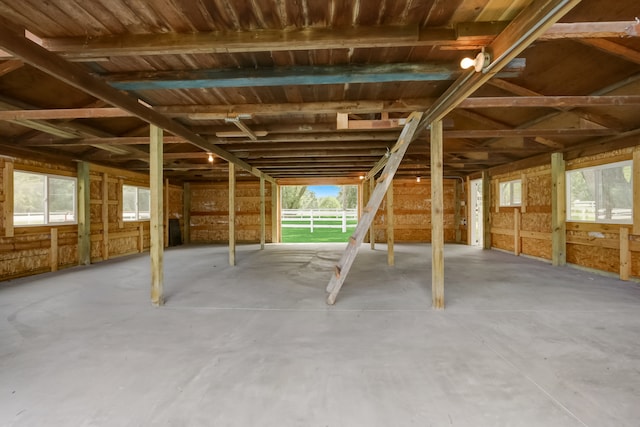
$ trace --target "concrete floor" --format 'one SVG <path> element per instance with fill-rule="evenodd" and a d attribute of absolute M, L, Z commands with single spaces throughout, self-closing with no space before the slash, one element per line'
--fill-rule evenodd
<path fill-rule="evenodd" d="M 387 267 L 384 246 L 373 252 L 364 245 L 335 306 L 326 307 L 324 288 L 344 245 L 313 245 L 243 246 L 238 248 L 238 267 L 228 267 L 226 246 L 200 246 L 169 249 L 165 255 L 166 306 L 158 309 L 149 304 L 149 259 L 144 255 L 0 284 L 0 426 L 490 426 L 639 426 L 640 414 L 640 286 L 570 268 L 555 268 L 536 260 L 462 246 L 446 246 L 446 311 L 430 310 L 430 247 L 426 245 L 396 245 L 396 268 Z"/>

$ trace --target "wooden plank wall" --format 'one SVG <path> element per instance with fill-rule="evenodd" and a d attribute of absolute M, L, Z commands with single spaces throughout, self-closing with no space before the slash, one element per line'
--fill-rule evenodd
<path fill-rule="evenodd" d="M 431 186 L 429 179 L 422 179 L 420 183 L 413 179 L 396 179 L 393 186 L 394 210 L 394 237 L 396 242 L 431 242 Z M 444 179 L 444 228 L 445 242 L 456 242 L 457 236 L 461 243 L 466 243 L 466 227 L 460 219 L 466 217 L 464 204 L 461 202 L 467 199 L 463 192 L 466 186 L 459 184 L 458 193 L 456 193 L 456 179 Z M 386 199 L 378 211 L 374 221 L 376 242 L 386 242 L 386 227 L 387 223 L 386 212 Z M 461 199 L 456 204 L 456 194 Z M 456 209 L 460 210 L 456 216 Z"/>
<path fill-rule="evenodd" d="M 515 239 L 518 232 L 520 236 L 521 253 L 544 259 L 551 260 L 551 168 L 550 164 L 502 175 L 494 175 L 491 179 L 492 189 L 497 189 L 500 182 L 521 178 L 523 186 L 523 205 L 519 207 L 499 207 L 496 192 L 492 192 L 491 221 L 492 247 L 509 251 L 517 251 Z M 640 276 L 640 235 L 632 234 L 633 224 L 608 224 L 577 222 L 567 222 L 566 229 L 566 263 L 626 276 Z M 632 159 L 634 147 L 568 160 L 566 164 L 567 171 L 580 168 Z M 516 230 L 519 215 L 514 215 L 514 210 L 520 210 L 520 228 Z"/>
<path fill-rule="evenodd" d="M 91 165 L 90 172 L 91 259 L 91 263 L 143 251 L 149 249 L 149 221 L 122 221 L 122 185 L 135 185 L 148 187 L 149 181 L 146 175 L 115 169 Z M 51 271 L 74 266 L 78 264 L 78 234 L 76 225 L 14 227 L 14 237 L 7 237 L 5 215 L 2 215 L 0 226 L 0 281 L 8 279 Z M 19 159 L 0 159 L 0 187 L 2 191 L 0 198 L 1 211 L 5 212 L 5 204 L 13 202 L 5 197 L 7 190 L 4 181 L 4 169 L 8 163 L 12 163 L 14 169 L 76 177 L 77 171 L 76 165 L 58 165 Z M 170 218 L 179 218 L 182 226 L 182 186 L 169 185 L 170 204 L 168 205 Z"/>
<path fill-rule="evenodd" d="M 492 247 L 515 252 L 519 248 L 519 253 L 545 259 L 551 259 L 551 169 L 550 164 L 509 174 L 492 176 L 491 181 L 492 194 L 491 207 L 491 234 Z M 521 179 L 523 200 L 521 207 L 499 207 L 499 183 L 515 179 Z M 517 247 L 515 239 L 517 233 L 520 237 L 520 248 Z M 516 230 L 518 219 L 520 227 Z M 518 210 L 519 216 L 513 212 Z"/>
<path fill-rule="evenodd" d="M 227 182 L 219 183 L 191 183 L 191 219 L 190 230 L 192 242 L 209 243 L 228 243 L 229 229 L 228 225 L 229 217 L 229 195 Z M 260 188 L 259 179 L 249 181 L 236 182 L 236 240 L 240 243 L 260 243 Z M 265 189 L 266 235 L 264 239 L 268 242 L 272 242 L 272 233 L 271 196 L 272 186 L 266 185 Z"/>

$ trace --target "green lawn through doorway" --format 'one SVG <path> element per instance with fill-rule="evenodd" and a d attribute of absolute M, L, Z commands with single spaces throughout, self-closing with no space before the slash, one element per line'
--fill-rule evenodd
<path fill-rule="evenodd" d="M 315 228 L 312 234 L 309 228 L 282 228 L 282 243 L 304 243 L 327 242 L 344 242 L 346 243 L 355 230 L 356 226 L 348 226 L 344 234 L 340 228 Z"/>

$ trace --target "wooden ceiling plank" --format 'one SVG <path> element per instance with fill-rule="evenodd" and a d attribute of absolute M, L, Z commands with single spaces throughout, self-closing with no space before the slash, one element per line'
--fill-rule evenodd
<path fill-rule="evenodd" d="M 89 74 L 80 66 L 66 61 L 55 54 L 15 33 L 0 24 L 0 47 L 12 53 L 27 63 L 59 79 L 72 86 L 84 91 L 93 96 L 131 113 L 143 120 L 178 136 L 182 136 L 192 144 L 208 152 L 212 152 L 222 158 L 256 174 L 260 175 L 260 171 L 256 171 L 252 166 L 206 140 L 180 124 L 139 103 L 138 100 L 111 87 L 99 79 Z M 270 181 L 274 182 L 273 178 L 267 177 Z"/>

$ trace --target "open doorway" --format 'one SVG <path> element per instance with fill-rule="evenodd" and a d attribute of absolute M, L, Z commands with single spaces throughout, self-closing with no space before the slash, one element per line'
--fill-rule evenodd
<path fill-rule="evenodd" d="M 483 241 L 484 234 L 483 225 L 483 197 L 482 180 L 478 179 L 470 182 L 470 209 L 471 244 L 472 246 L 483 247 L 484 242 Z"/>
<path fill-rule="evenodd" d="M 354 231 L 358 220 L 358 185 L 295 185 L 295 186 L 281 186 L 281 215 L 280 219 L 282 234 L 281 242 L 286 243 L 336 242 L 346 242 Z"/>

